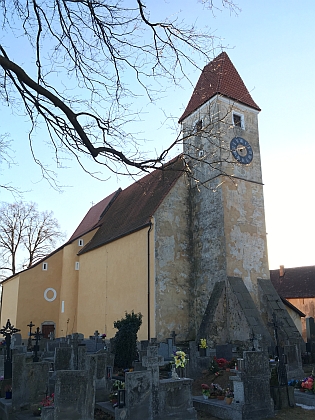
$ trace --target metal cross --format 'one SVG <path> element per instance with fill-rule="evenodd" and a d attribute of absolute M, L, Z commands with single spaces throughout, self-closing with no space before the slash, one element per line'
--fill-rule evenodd
<path fill-rule="evenodd" d="M 38 326 L 35 333 L 31 333 L 31 335 L 35 337 L 34 339 L 36 340 L 35 345 L 33 347 L 34 353 L 33 362 L 38 362 L 39 360 L 38 356 L 39 346 L 39 342 L 43 334 L 40 331 Z"/>
<path fill-rule="evenodd" d="M 20 331 L 20 329 L 15 328 L 13 324 L 12 326 L 9 319 L 8 319 L 6 324 L 1 330 L 0 328 L 0 333 L 5 337 L 6 347 L 6 358 L 4 364 L 4 379 L 8 379 L 12 378 L 12 351 L 10 347 L 11 345 L 11 341 L 12 335 Z"/>
<path fill-rule="evenodd" d="M 33 348 L 32 343 L 32 327 L 36 326 L 32 322 L 31 320 L 29 324 L 26 325 L 29 327 L 29 335 L 27 349 L 28 351 L 32 351 Z"/>

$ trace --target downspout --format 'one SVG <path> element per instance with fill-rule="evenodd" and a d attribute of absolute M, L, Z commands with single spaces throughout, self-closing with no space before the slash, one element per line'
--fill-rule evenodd
<path fill-rule="evenodd" d="M 150 233 L 152 229 L 152 223 L 150 220 L 148 233 L 147 240 L 148 241 L 147 248 L 147 265 L 148 263 L 147 273 L 148 277 L 147 278 L 147 289 L 148 287 L 147 294 L 147 301 L 148 309 L 147 307 L 148 315 L 148 341 L 150 341 L 150 318 L 151 320 L 150 311 Z"/>

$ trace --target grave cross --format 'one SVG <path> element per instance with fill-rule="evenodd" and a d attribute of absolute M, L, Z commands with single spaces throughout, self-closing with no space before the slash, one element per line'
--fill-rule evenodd
<path fill-rule="evenodd" d="M 1 330 L 0 328 L 0 333 L 5 337 L 6 347 L 6 358 L 4 364 L 4 379 L 8 379 L 12 378 L 12 351 L 10 347 L 11 347 L 11 339 L 12 335 L 20 331 L 20 329 L 14 328 L 14 325 L 11 325 L 10 320 L 8 319 L 6 324 Z"/>
<path fill-rule="evenodd" d="M 157 345 L 148 344 L 147 352 L 147 356 L 142 356 L 142 365 L 152 372 L 152 401 L 153 411 L 156 415 L 158 413 L 159 391 L 159 366 L 164 365 L 164 358 L 158 354 L 158 349 Z"/>
<path fill-rule="evenodd" d="M 35 345 L 33 347 L 34 353 L 33 362 L 38 362 L 39 360 L 38 356 L 39 346 L 39 342 L 43 334 L 40 331 L 38 326 L 35 333 L 31 333 L 31 335 L 35 337 L 34 339 L 36 340 L 35 343 Z"/>
<path fill-rule="evenodd" d="M 175 340 L 177 335 L 175 332 L 176 331 L 172 331 L 170 335 L 171 339 L 172 337 L 173 342 L 173 346 L 177 345 L 176 344 Z"/>
<path fill-rule="evenodd" d="M 27 349 L 28 351 L 32 351 L 33 348 L 32 343 L 32 327 L 36 326 L 32 322 L 31 320 L 29 324 L 26 325 L 29 327 L 29 336 L 28 340 Z"/>
<path fill-rule="evenodd" d="M 95 351 L 97 351 L 97 346 L 99 334 L 98 330 L 97 329 L 94 333 L 95 341 Z"/>

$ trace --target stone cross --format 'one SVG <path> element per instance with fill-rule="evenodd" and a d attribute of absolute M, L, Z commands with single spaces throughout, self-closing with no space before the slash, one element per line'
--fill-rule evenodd
<path fill-rule="evenodd" d="M 95 351 L 97 351 L 97 346 L 99 334 L 99 332 L 97 329 L 94 333 L 95 341 Z"/>
<path fill-rule="evenodd" d="M 5 337 L 6 347 L 6 358 L 4 362 L 4 379 L 11 379 L 12 377 L 12 358 L 11 343 L 11 339 L 12 335 L 20 331 L 20 329 L 15 328 L 13 324 L 12 326 L 9 319 L 8 318 L 6 325 L 1 329 L 0 330 L 0 334 L 1 334 Z"/>
<path fill-rule="evenodd" d="M 158 405 L 159 399 L 159 366 L 164 365 L 164 358 L 158 355 L 158 347 L 155 345 L 149 344 L 147 351 L 147 356 L 142 356 L 142 365 L 151 371 L 152 377 L 152 401 L 153 413 L 157 415 L 159 409 Z"/>

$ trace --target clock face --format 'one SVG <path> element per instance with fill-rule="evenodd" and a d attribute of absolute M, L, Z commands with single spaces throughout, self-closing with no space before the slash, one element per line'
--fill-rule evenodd
<path fill-rule="evenodd" d="M 244 139 L 240 137 L 235 137 L 231 140 L 230 145 L 230 149 L 233 156 L 239 163 L 244 164 L 250 164 L 253 158 L 253 152 L 252 148 L 248 142 Z"/>

